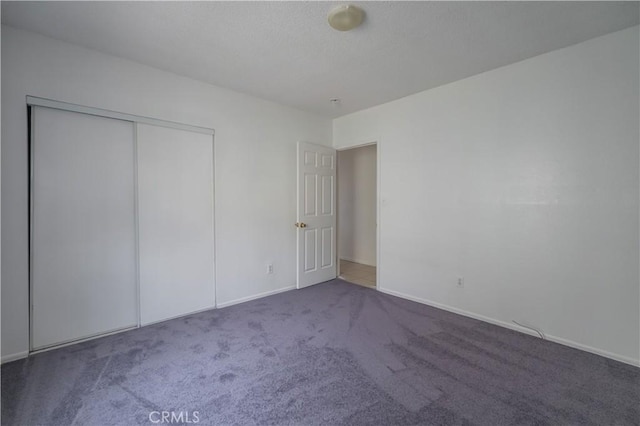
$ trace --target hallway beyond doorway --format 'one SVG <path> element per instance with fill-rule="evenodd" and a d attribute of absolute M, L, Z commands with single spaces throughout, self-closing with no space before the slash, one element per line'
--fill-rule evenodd
<path fill-rule="evenodd" d="M 372 288 L 376 288 L 376 267 L 362 264 L 340 259 L 340 274 L 339 278 L 352 283 Z"/>

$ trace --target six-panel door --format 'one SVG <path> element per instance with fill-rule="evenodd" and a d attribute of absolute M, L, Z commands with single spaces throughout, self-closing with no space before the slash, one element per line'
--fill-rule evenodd
<path fill-rule="evenodd" d="M 336 277 L 336 155 L 334 148 L 303 142 L 298 142 L 298 218 L 297 269 L 297 286 L 300 288 L 330 280 Z"/>

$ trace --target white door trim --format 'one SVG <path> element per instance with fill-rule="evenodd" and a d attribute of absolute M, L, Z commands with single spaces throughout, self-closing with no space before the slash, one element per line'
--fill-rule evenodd
<path fill-rule="evenodd" d="M 381 290 L 381 285 L 380 275 L 381 267 L 380 243 L 381 225 L 381 205 L 382 201 L 381 196 L 381 188 L 380 184 L 381 180 L 381 146 L 382 146 L 380 138 L 376 138 L 358 144 L 336 148 L 336 151 L 340 152 L 363 147 L 374 145 L 376 146 L 376 224 L 377 222 L 376 231 L 376 290 Z M 340 275 L 340 255 L 339 244 L 337 244 L 336 254 L 337 258 L 336 260 L 338 276 Z M 338 220 L 336 228 L 336 240 L 339 241 L 340 225 Z M 337 205 L 337 209 L 339 209 L 340 205 Z M 337 180 L 341 179 L 338 175 Z"/>
<path fill-rule="evenodd" d="M 174 122 L 108 110 L 80 105 L 32 96 L 26 96 L 27 105 L 32 106 L 37 106 L 46 107 L 68 111 L 127 121 L 177 129 L 212 135 L 216 132 L 213 129 Z"/>

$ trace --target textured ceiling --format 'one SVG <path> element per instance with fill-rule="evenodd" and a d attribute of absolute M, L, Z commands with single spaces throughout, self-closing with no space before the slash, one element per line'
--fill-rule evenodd
<path fill-rule="evenodd" d="M 639 20 L 639 2 L 351 2 L 364 8 L 367 14 L 363 25 L 352 32 L 337 32 L 326 23 L 327 12 L 338 2 L 10 2 L 2 1 L 2 24 L 32 31 L 214 84 L 305 110 L 335 117 L 366 108 L 637 24 Z M 332 106 L 328 100 L 334 97 L 343 99 L 339 107 Z"/>

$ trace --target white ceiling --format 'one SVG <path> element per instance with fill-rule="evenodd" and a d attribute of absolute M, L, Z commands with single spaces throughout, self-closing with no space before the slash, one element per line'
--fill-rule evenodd
<path fill-rule="evenodd" d="M 235 90 L 330 117 L 335 117 L 366 108 L 608 33 L 639 24 L 639 2 L 351 2 L 364 8 L 367 14 L 363 26 L 350 32 L 338 32 L 329 27 L 326 20 L 328 11 L 340 2 L 10 2 L 2 1 L 2 23 L 31 31 Z M 334 97 L 342 98 L 342 105 L 334 108 L 328 100 Z"/>

